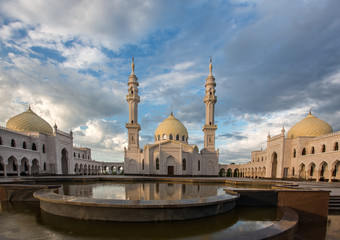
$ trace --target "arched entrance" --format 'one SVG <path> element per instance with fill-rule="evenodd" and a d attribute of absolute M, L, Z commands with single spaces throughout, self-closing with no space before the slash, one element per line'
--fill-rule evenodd
<path fill-rule="evenodd" d="M 277 154 L 275 151 L 272 155 L 272 165 L 271 178 L 276 178 L 277 176 Z"/>
<path fill-rule="evenodd" d="M 33 175 L 35 175 L 39 174 L 39 167 L 40 169 L 39 165 L 39 161 L 37 159 L 33 159 L 32 164 L 32 170 L 31 170 Z"/>
<path fill-rule="evenodd" d="M 64 148 L 62 151 L 61 163 L 62 169 L 62 173 L 63 175 L 67 175 L 68 173 L 68 153 L 66 149 Z"/>
<path fill-rule="evenodd" d="M 167 170 L 167 174 L 171 176 L 172 175 L 174 175 L 174 169 L 175 159 L 171 156 L 169 156 L 166 161 Z"/>

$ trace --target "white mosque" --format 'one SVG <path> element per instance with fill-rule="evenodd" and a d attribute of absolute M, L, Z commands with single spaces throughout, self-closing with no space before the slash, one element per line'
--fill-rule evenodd
<path fill-rule="evenodd" d="M 124 170 L 125 174 L 136 175 L 197 176 L 215 176 L 219 175 L 234 177 L 296 179 L 304 179 L 316 181 L 339 181 L 340 151 L 339 152 L 340 131 L 334 133 L 331 126 L 326 122 L 314 116 L 311 112 L 303 119 L 291 127 L 286 136 L 284 127 L 277 136 L 267 136 L 267 146 L 266 150 L 251 151 L 251 161 L 246 164 L 219 164 L 219 150 L 215 148 L 215 132 L 217 128 L 214 121 L 215 104 L 217 100 L 215 93 L 216 84 L 212 72 L 212 62 L 209 66 L 209 74 L 206 80 L 204 101 L 206 112 L 205 124 L 203 128 L 204 136 L 204 148 L 199 150 L 197 145 L 189 144 L 189 134 L 184 125 L 171 113 L 157 128 L 154 135 L 154 143 L 146 144 L 142 149 L 139 145 L 139 132 L 141 128 L 138 122 L 138 104 L 140 100 L 138 93 L 138 82 L 134 70 L 135 66 L 132 60 L 132 71 L 128 83 L 128 93 L 126 98 L 129 105 L 129 121 L 126 125 L 128 133 L 128 146 L 124 150 L 124 162 L 101 162 L 93 160 L 91 156 L 91 149 L 83 147 L 74 147 L 72 130 L 68 133 L 60 130 L 56 125 L 52 126 L 34 112 L 30 107 L 24 112 L 9 119 L 5 127 L 0 127 L 0 176 L 43 174 L 76 174 L 80 175 L 107 174 Z"/>
<path fill-rule="evenodd" d="M 272 136 L 268 134 L 267 139 L 267 148 L 264 150 L 251 151 L 251 161 L 246 164 L 220 164 L 219 169 L 220 175 L 235 177 L 263 178 L 295 179 L 317 181 L 340 181 L 340 175 L 339 171 L 340 161 L 340 153 L 339 149 L 340 135 L 340 131 L 334 132 L 330 124 L 314 116 L 310 111 L 306 117 L 291 127 L 286 136 L 284 127 L 279 135 Z"/>
<path fill-rule="evenodd" d="M 6 127 L 0 127 L 0 176 L 16 176 L 42 174 L 61 174 L 66 175 L 70 174 L 87 175 L 102 174 L 108 172 L 112 172 L 113 168 L 123 167 L 122 163 L 104 163 L 93 160 L 91 156 L 91 149 L 84 147 L 77 147 L 73 145 L 73 135 L 72 131 L 68 133 L 59 130 L 56 124 L 53 127 L 43 119 L 32 111 L 30 106 L 28 110 L 11 118 L 7 122 Z"/>
<path fill-rule="evenodd" d="M 139 131 L 142 129 L 138 123 L 138 104 L 140 100 L 138 93 L 138 82 L 134 70 L 135 66 L 133 61 L 131 65 L 132 71 L 128 83 L 128 93 L 126 98 L 129 105 L 129 121 L 126 125 L 128 132 L 128 146 L 124 151 L 124 168 L 125 174 L 138 175 L 165 175 L 170 176 L 174 175 L 189 176 L 218 176 L 218 165 L 219 151 L 215 149 L 215 133 L 217 126 L 214 122 L 214 118 L 215 104 L 217 100 L 215 93 L 216 82 L 212 74 L 212 64 L 210 60 L 209 71 L 209 75 L 206 80 L 204 102 L 206 106 L 206 119 L 203 127 L 204 137 L 204 147 L 200 152 L 197 145 L 190 145 L 188 132 L 184 125 L 171 113 L 158 127 L 155 132 L 154 139 L 154 143 L 146 144 L 142 150 L 139 145 Z"/>

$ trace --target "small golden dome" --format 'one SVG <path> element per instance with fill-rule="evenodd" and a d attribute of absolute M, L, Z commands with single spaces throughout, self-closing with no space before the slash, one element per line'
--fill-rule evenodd
<path fill-rule="evenodd" d="M 176 140 L 176 136 L 178 135 L 179 136 L 179 140 L 182 141 L 187 142 L 188 136 L 188 132 L 184 125 L 177 119 L 174 117 L 172 113 L 171 113 L 169 117 L 162 122 L 158 127 L 155 132 L 155 141 L 167 140 L 171 139 L 171 135 L 172 136 L 172 140 Z"/>
<path fill-rule="evenodd" d="M 322 120 L 314 116 L 310 113 L 304 119 L 297 123 L 288 131 L 287 138 L 293 138 L 303 136 L 312 137 L 319 136 L 327 134 L 334 132 L 332 128 L 329 124 Z"/>
<path fill-rule="evenodd" d="M 7 121 L 6 127 L 9 129 L 21 132 L 40 132 L 45 134 L 52 135 L 53 133 L 52 126 L 43 119 L 36 114 L 29 108 L 28 110 L 11 118 Z"/>

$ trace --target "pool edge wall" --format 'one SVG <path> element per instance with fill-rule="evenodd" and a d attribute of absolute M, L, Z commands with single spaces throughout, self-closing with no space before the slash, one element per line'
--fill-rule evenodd
<path fill-rule="evenodd" d="M 173 201 L 159 201 L 155 204 L 151 203 L 155 201 L 135 201 L 88 199 L 67 196 L 56 194 L 49 190 L 42 190 L 34 193 L 34 197 L 40 200 L 40 208 L 44 211 L 51 214 L 83 220 L 99 220 L 108 221 L 131 222 L 146 222 L 169 221 L 187 220 L 201 218 L 221 214 L 231 210 L 235 207 L 238 196 L 236 195 L 229 199 L 225 198 L 221 200 L 221 196 L 211 197 L 204 199 L 189 199 Z"/>

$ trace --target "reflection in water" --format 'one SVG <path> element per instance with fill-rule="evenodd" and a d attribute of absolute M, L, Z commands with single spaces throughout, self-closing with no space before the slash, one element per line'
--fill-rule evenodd
<path fill-rule="evenodd" d="M 4 204 L 0 212 L 0 238 L 17 239 L 48 239 L 52 240 L 63 239 L 68 239 L 72 240 L 79 239 L 146 239 L 202 239 L 231 238 L 242 233 L 254 231 L 273 224 L 281 217 L 281 211 L 276 208 L 249 208 L 239 207 L 227 213 L 216 216 L 194 220 L 169 222 L 151 223 L 128 223 L 97 221 L 85 221 L 68 218 L 60 217 L 40 211 L 38 202 L 32 205 L 22 204 Z"/>
<path fill-rule="evenodd" d="M 101 182 L 103 183 L 83 184 L 62 184 L 63 188 L 60 191 L 61 194 L 82 197 L 86 197 L 106 199 L 133 200 L 174 200 L 198 198 L 202 198 L 216 196 L 221 194 L 225 194 L 224 189 L 226 185 L 204 185 L 175 183 L 153 182 L 123 183 Z"/>

